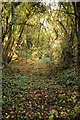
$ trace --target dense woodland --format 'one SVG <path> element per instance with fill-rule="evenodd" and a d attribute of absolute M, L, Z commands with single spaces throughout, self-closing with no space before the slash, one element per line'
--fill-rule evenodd
<path fill-rule="evenodd" d="M 2 5 L 2 63 L 2 81 L 3 79 L 2 86 L 3 86 L 2 93 L 2 119 L 5 120 L 40 120 L 80 120 L 80 2 L 62 2 L 56 3 L 34 2 L 3 2 Z"/>

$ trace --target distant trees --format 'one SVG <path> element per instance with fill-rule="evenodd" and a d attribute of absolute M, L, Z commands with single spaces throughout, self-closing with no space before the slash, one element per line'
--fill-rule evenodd
<path fill-rule="evenodd" d="M 55 7 L 50 6 L 50 3 L 47 7 L 45 4 L 38 2 L 15 3 L 11 2 L 13 3 L 2 3 L 2 49 L 3 60 L 4 60 L 9 63 L 11 60 L 14 54 L 19 53 L 19 50 L 18 52 L 16 51 L 20 48 L 21 49 L 25 46 L 27 52 L 28 49 L 32 51 L 32 54 L 36 54 L 40 59 L 43 57 L 50 57 L 51 61 L 52 61 L 56 64 L 60 65 L 60 67 L 65 68 L 71 67 L 77 64 L 78 65 L 80 65 L 80 2 L 60 3 Z"/>

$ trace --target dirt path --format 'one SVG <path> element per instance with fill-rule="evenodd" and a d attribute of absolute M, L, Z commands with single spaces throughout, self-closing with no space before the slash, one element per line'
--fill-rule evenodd
<path fill-rule="evenodd" d="M 28 59 L 28 61 L 25 57 L 23 58 L 18 58 L 18 60 L 15 60 L 11 61 L 10 65 L 11 67 L 12 68 L 13 68 L 15 72 L 18 72 L 19 71 L 24 74 L 28 75 L 36 73 L 36 74 L 43 73 L 41 74 L 45 73 L 47 64 L 44 62 L 45 63 L 41 63 L 41 62 L 37 60 L 35 61 L 31 59 Z"/>
<path fill-rule="evenodd" d="M 67 86 L 66 79 L 67 78 L 61 78 L 61 76 L 57 78 L 56 78 L 53 76 L 52 80 L 45 76 L 47 75 L 46 70 L 46 63 L 40 63 L 39 61 L 35 61 L 30 59 L 26 60 L 26 58 L 20 58 L 17 60 L 11 61 L 10 65 L 12 70 L 14 70 L 15 71 L 11 73 L 9 70 L 4 69 L 3 82 L 3 99 L 5 102 L 5 104 L 3 106 L 3 114 L 5 119 L 15 119 L 13 118 L 20 119 L 25 119 L 30 118 L 30 119 L 35 118 L 38 120 L 39 119 L 44 119 L 44 120 L 48 118 L 51 120 L 55 117 L 62 118 L 66 116 L 67 120 L 68 119 L 73 115 L 77 113 L 78 110 L 79 112 L 79 101 L 78 104 L 77 103 L 76 108 L 73 108 L 74 103 L 75 105 L 76 97 L 76 85 L 75 85 L 73 90 L 72 87 L 74 86 L 68 85 Z M 47 70 L 49 73 L 49 68 Z M 72 112 L 73 109 L 73 114 Z M 25 118 L 24 117 L 25 115 Z"/>

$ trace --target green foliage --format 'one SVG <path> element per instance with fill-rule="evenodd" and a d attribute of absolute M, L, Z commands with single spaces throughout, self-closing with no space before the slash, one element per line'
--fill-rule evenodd
<path fill-rule="evenodd" d="M 75 111 L 77 114 L 77 110 L 79 110 L 79 105 L 78 103 L 74 106 L 75 103 L 77 98 L 76 97 L 77 95 L 76 90 L 77 92 L 77 87 L 79 83 L 79 73 L 76 68 L 75 72 L 73 69 L 67 70 L 66 70 L 62 72 L 56 76 L 53 76 L 51 80 L 48 78 L 46 78 L 46 75 L 43 75 L 43 71 L 41 68 L 41 74 L 34 74 L 32 70 L 31 72 L 32 73 L 28 76 L 19 72 L 20 73 L 15 73 L 15 69 L 11 71 L 9 70 L 9 66 L 5 67 L 4 65 L 3 69 L 3 73 L 2 77 L 3 81 L 3 98 L 2 102 L 3 106 L 3 117 L 5 118 L 10 117 L 8 118 L 12 118 L 11 113 L 13 113 L 13 118 L 14 118 L 16 113 L 18 119 L 19 118 L 20 120 L 20 115 L 21 115 L 23 119 L 23 114 L 25 114 L 26 119 L 29 118 L 37 117 L 42 118 L 42 113 L 39 112 L 39 110 L 44 111 L 43 116 L 44 114 L 47 118 L 47 113 L 49 119 L 53 119 L 54 117 L 58 117 L 60 116 L 64 118 L 65 119 L 70 119 L 70 116 L 75 115 Z M 35 110 L 33 113 L 33 101 L 34 103 Z M 44 104 L 40 102 L 44 100 Z M 30 109 L 26 109 L 26 107 L 28 108 Z M 74 111 L 72 114 L 72 110 Z M 10 104 L 10 109 L 9 107 Z M 50 104 L 50 108 L 49 106 Z M 6 110 L 7 108 L 7 112 Z"/>
<path fill-rule="evenodd" d="M 58 117 L 58 113 L 57 110 L 54 109 L 50 111 L 50 115 L 54 115 L 54 113 L 56 117 Z"/>

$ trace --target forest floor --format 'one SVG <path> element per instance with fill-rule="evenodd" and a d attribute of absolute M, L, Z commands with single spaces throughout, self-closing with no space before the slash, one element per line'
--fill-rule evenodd
<path fill-rule="evenodd" d="M 36 61 L 30 59 L 26 60 L 25 56 L 24 58 L 18 58 L 18 60 L 15 60 L 11 62 L 8 66 L 3 65 L 3 74 L 2 72 L 3 86 L 3 120 L 22 120 L 26 120 L 30 119 L 37 120 L 39 119 L 44 120 L 50 119 L 48 120 L 53 120 L 53 118 L 59 118 L 67 120 L 72 120 L 79 111 L 80 113 L 80 102 L 79 97 L 77 93 L 78 86 L 80 81 L 80 76 L 79 71 L 75 69 L 71 69 L 65 70 L 60 73 L 57 73 L 57 75 L 52 75 L 50 76 L 49 70 L 50 68 L 45 65 L 47 64 Z"/>

